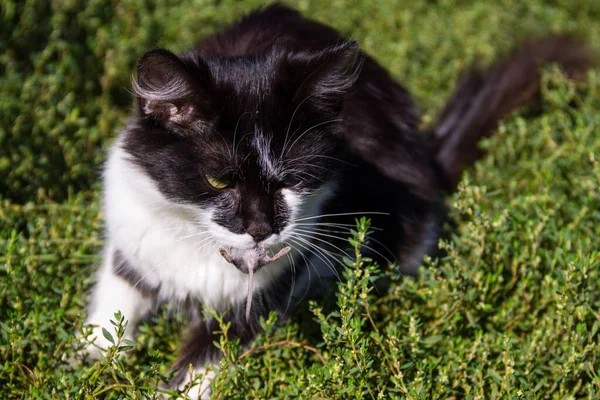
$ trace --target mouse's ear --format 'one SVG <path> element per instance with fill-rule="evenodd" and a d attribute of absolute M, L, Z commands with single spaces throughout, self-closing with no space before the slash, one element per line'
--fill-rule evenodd
<path fill-rule="evenodd" d="M 133 90 L 138 99 L 139 111 L 144 115 L 160 121 L 184 124 L 204 116 L 209 110 L 207 88 L 200 83 L 208 81 L 210 73 L 205 63 L 201 59 L 195 64 L 193 74 L 177 56 L 169 51 L 162 49 L 156 49 L 145 54 L 138 63 L 137 74 L 133 81 Z"/>

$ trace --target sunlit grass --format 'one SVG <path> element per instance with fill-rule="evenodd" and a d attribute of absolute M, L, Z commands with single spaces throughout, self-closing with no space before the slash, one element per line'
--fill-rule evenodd
<path fill-rule="evenodd" d="M 321 309 L 319 304 L 276 330 L 271 320 L 265 322 L 266 333 L 249 349 L 240 349 L 236 343 L 221 343 L 226 354 L 213 393 L 222 398 L 528 398 L 600 398 L 600 102 L 600 76 L 591 72 L 588 81 L 578 84 L 564 80 L 555 68 L 545 71 L 542 103 L 509 117 L 495 136 L 484 143 L 490 154 L 479 162 L 449 201 L 453 233 L 439 245 L 445 255 L 427 260 L 418 279 L 402 277 L 388 266 L 374 267 L 366 260 L 351 261 L 335 305 Z M 74 331 L 81 329 L 102 239 L 98 177 L 104 152 L 130 111 L 129 78 L 137 57 L 156 44 L 178 51 L 191 47 L 196 40 L 255 7 L 260 1 L 17 1 L 3 0 L 0 9 L 0 398 L 153 398 L 180 346 L 183 321 L 164 310 L 141 327 L 135 348 L 119 359 L 116 351 L 103 361 L 67 367 L 76 346 Z M 477 57 L 486 62 L 521 38 L 550 31 L 573 32 L 600 44 L 600 1 L 427 2 L 382 0 L 377 2 L 299 1 L 296 7 L 352 36 L 415 94 L 427 124 L 441 107 L 462 68 Z M 368 283 L 381 275 L 392 281 L 388 291 L 375 296 Z"/>

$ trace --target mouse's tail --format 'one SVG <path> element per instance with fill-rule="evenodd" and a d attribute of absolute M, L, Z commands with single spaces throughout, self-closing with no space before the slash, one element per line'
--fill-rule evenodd
<path fill-rule="evenodd" d="M 568 76 L 575 78 L 582 77 L 592 65 L 592 54 L 584 42 L 567 36 L 551 36 L 527 42 L 516 48 L 505 57 L 496 61 L 486 69 L 471 68 L 464 73 L 441 115 L 427 133 L 431 152 L 440 170 L 443 188 L 449 191 L 454 190 L 460 180 L 463 170 L 483 155 L 478 144 L 480 138 L 490 136 L 496 129 L 500 120 L 513 110 L 526 104 L 533 100 L 540 90 L 540 68 L 545 63 L 558 63 Z"/>

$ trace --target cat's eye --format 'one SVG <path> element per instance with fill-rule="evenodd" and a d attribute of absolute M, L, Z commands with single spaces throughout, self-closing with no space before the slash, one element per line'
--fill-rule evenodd
<path fill-rule="evenodd" d="M 231 181 L 225 178 L 220 178 L 218 179 L 214 177 L 207 174 L 205 176 L 208 182 L 213 188 L 218 189 L 224 189 L 228 187 L 231 183 Z"/>

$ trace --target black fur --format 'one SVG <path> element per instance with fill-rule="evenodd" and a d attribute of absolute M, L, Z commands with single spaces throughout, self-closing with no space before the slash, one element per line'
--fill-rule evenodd
<path fill-rule="evenodd" d="M 368 251 L 375 259 L 396 261 L 405 271 L 414 271 L 424 253 L 435 245 L 442 206 L 441 192 L 455 188 L 463 170 L 480 156 L 476 140 L 492 133 L 504 115 L 531 100 L 539 88 L 539 61 L 559 62 L 571 76 L 585 71 L 591 60 L 582 43 L 563 37 L 551 37 L 527 44 L 482 72 L 474 69 L 466 74 L 435 126 L 424 136 L 419 131 L 419 116 L 410 95 L 379 64 L 329 27 L 307 19 L 286 7 L 275 5 L 253 13 L 227 29 L 201 41 L 195 50 L 177 56 L 165 50 L 153 50 L 140 59 L 135 87 L 137 113 L 125 131 L 124 149 L 157 184 L 164 195 L 175 201 L 218 208 L 215 221 L 232 232 L 253 234 L 257 242 L 284 229 L 290 218 L 279 189 L 285 186 L 306 197 L 325 184 L 335 189 L 334 195 L 324 206 L 324 214 L 379 212 L 370 216 L 375 230 Z M 257 318 L 272 309 L 282 313 L 288 299 L 292 274 L 283 274 L 268 291 L 254 295 L 258 307 L 248 322 L 243 315 L 243 304 L 234 308 L 226 317 L 232 322 L 231 335 L 248 344 L 260 330 Z M 189 364 L 200 365 L 221 357 L 214 345 L 216 321 L 196 324 L 175 368 L 179 370 L 174 383 L 182 379 Z M 281 157 L 283 167 L 269 173 L 260 152 Z M 228 189 L 217 190 L 208 183 L 205 174 L 230 183 Z M 331 218 L 334 223 L 354 224 L 355 215 Z M 327 251 L 340 244 L 329 238 L 330 243 L 315 243 Z"/>
<path fill-rule="evenodd" d="M 248 320 L 245 316 L 245 303 L 233 307 L 224 314 L 224 323 L 231 323 L 227 334 L 230 340 L 239 339 L 241 347 L 249 345 L 262 330 L 260 323 L 261 316 L 266 319 L 271 311 L 276 311 L 283 321 L 287 313 L 292 280 L 288 278 L 268 291 L 254 294 L 252 311 Z M 181 351 L 181 355 L 171 370 L 176 372 L 170 383 L 174 388 L 186 375 L 189 365 L 202 366 L 211 362 L 216 363 L 222 356 L 220 349 L 214 345 L 219 342 L 220 330 L 218 323 L 214 318 L 194 323 L 188 333 L 188 337 Z"/>
<path fill-rule="evenodd" d="M 443 175 L 442 185 L 447 191 L 452 191 L 460 179 L 463 170 L 483 155 L 478 147 L 478 139 L 492 135 L 500 120 L 513 110 L 532 101 L 539 92 L 540 84 L 540 69 L 544 63 L 558 63 L 570 77 L 578 78 L 593 64 L 592 55 L 582 42 L 567 36 L 552 36 L 530 41 L 513 50 L 506 58 L 500 59 L 486 69 L 472 68 L 464 73 L 455 91 L 438 120 L 428 133 L 428 142 L 434 158 L 441 168 Z"/>
<path fill-rule="evenodd" d="M 113 270 L 114 274 L 127 281 L 130 285 L 138 290 L 144 297 L 155 298 L 160 288 L 149 284 L 130 264 L 125 258 L 120 250 L 115 250 L 113 254 Z"/>

